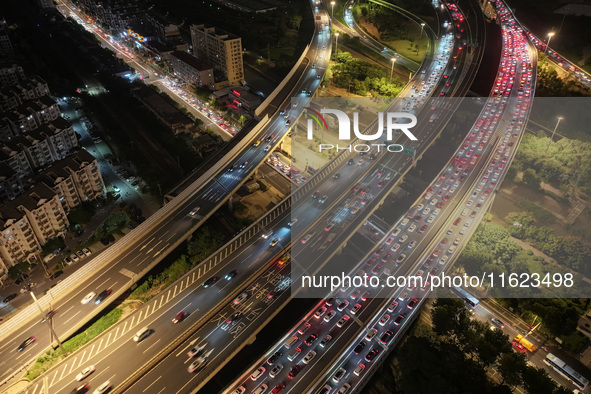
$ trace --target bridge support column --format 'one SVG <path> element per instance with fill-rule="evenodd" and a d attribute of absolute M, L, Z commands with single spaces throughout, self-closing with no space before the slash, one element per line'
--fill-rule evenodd
<path fill-rule="evenodd" d="M 227 203 L 229 211 L 233 211 L 233 195 L 231 195 L 228 199 Z"/>

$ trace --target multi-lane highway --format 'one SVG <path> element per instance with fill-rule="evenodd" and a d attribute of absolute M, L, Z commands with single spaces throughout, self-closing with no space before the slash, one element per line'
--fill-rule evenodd
<path fill-rule="evenodd" d="M 51 308 L 60 311 L 53 320 L 56 333 L 63 337 L 74 332 L 113 300 L 109 297 L 97 307 L 93 302 L 82 306 L 79 301 L 92 292 L 99 293 L 108 288 L 114 293 L 121 293 L 139 278 L 138 274 L 149 266 L 153 266 L 185 239 L 231 195 L 266 158 L 287 132 L 289 128 L 284 117 L 277 114 L 237 153 L 230 153 L 216 164 L 217 173 L 197 186 L 192 186 L 195 190 L 191 196 L 183 200 L 179 198 L 165 206 L 156 216 L 160 218 L 159 222 L 140 226 L 118 241 L 125 251 L 109 258 L 105 268 L 98 274 L 73 284 L 68 295 L 52 303 Z M 33 360 L 38 354 L 49 346 L 49 330 L 37 323 L 41 319 L 34 314 L 34 305 L 26 311 L 27 317 L 18 328 L 12 327 L 13 335 L 5 335 L 0 341 L 0 356 L 8 368 L 3 368 L 0 377 L 1 382 L 13 374 L 15 370 Z M 330 51 L 330 34 L 325 26 L 321 34 L 315 34 L 308 53 L 307 68 L 293 90 L 293 96 L 306 96 L 317 88 L 320 81 L 319 77 L 326 68 Z M 17 353 L 17 346 L 27 338 L 36 337 L 34 344 Z M 300 109 L 291 111 L 293 120 Z M 321 31 L 321 24 L 317 23 L 317 29 Z M 262 142 L 254 147 L 256 141 Z M 19 319 L 17 315 L 11 319 Z"/>
<path fill-rule="evenodd" d="M 451 263 L 476 226 L 491 199 L 492 195 L 513 155 L 529 111 L 535 67 L 533 52 L 509 13 L 503 12 L 503 27 L 504 52 L 495 88 L 499 90 L 483 109 L 481 116 L 452 160 L 421 199 L 383 240 L 377 248 L 359 268 L 369 270 L 376 274 L 383 269 L 396 274 L 400 268 L 387 263 L 392 259 L 408 254 L 404 259 L 413 263 L 402 272 L 422 278 L 424 282 Z M 295 361 L 299 356 L 286 359 L 282 369 L 298 372 L 303 367 L 303 377 L 323 376 L 317 384 L 318 392 L 326 392 L 356 384 L 388 349 L 388 344 L 396 343 L 397 335 L 409 320 L 409 316 L 419 306 L 428 286 L 403 288 L 396 292 L 395 298 L 382 303 L 368 302 L 360 296 L 368 289 L 347 289 L 344 293 L 336 292 L 337 301 L 330 301 L 326 307 L 315 313 L 321 315 L 331 313 L 325 309 L 333 310 L 337 315 L 326 323 L 339 318 L 340 308 L 348 313 L 350 322 L 346 322 L 362 332 L 353 340 L 349 340 L 350 332 L 346 333 L 333 324 L 314 323 L 312 318 L 310 332 L 320 339 L 329 334 L 333 339 L 348 338 L 338 346 L 349 345 L 327 369 L 320 360 L 333 360 L 331 352 L 318 345 L 301 344 L 303 361 Z M 230 386 L 229 390 L 242 391 L 237 385 L 253 387 L 263 384 L 269 387 L 280 387 L 287 384 L 287 392 L 304 392 L 315 379 L 298 378 L 292 383 L 289 376 L 280 373 L 268 380 L 264 377 L 257 383 L 248 382 L 248 373 L 259 366 L 260 362 L 249 369 L 236 385 Z M 366 311 L 380 305 L 367 321 L 362 314 L 352 314 L 357 302 Z M 298 336 L 294 346 L 307 336 L 300 334 L 295 330 L 285 337 Z M 268 352 L 269 356 L 285 346 L 283 341 Z M 438 226 L 434 237 L 429 237 L 428 226 Z M 285 360 L 283 355 L 273 362 L 280 363 Z M 317 353 L 311 358 L 310 350 Z M 383 257 L 390 248 L 387 259 Z M 440 217 L 444 224 L 437 224 Z M 505 10 L 501 3 L 498 9 Z M 417 236 L 417 232 L 426 234 Z"/>

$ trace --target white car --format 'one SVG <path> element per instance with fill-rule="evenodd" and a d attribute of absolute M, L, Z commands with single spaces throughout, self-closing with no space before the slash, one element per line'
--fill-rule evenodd
<path fill-rule="evenodd" d="M 200 357 L 194 361 L 187 369 L 189 373 L 193 373 L 196 370 L 204 366 L 207 362 L 207 358 L 205 357 Z"/>
<path fill-rule="evenodd" d="M 88 304 L 96 295 L 96 293 L 95 292 L 91 292 L 85 296 L 81 301 L 81 304 Z"/>
<path fill-rule="evenodd" d="M 278 364 L 269 372 L 269 376 L 272 378 L 273 378 L 279 374 L 283 368 L 283 366 L 282 364 Z"/>
<path fill-rule="evenodd" d="M 265 372 L 266 371 L 265 367 L 261 366 L 251 374 L 251 380 L 255 381 L 261 377 Z"/>
<path fill-rule="evenodd" d="M 96 366 L 92 365 L 83 370 L 76 376 L 76 380 L 78 381 L 82 381 L 83 380 L 95 371 L 95 367 Z"/>
<path fill-rule="evenodd" d="M 200 207 L 195 207 L 189 214 L 189 216 L 194 217 L 197 215 L 200 209 Z"/>
<path fill-rule="evenodd" d="M 304 357 L 303 362 L 304 364 L 308 364 L 316 355 L 317 354 L 316 352 L 312 350 Z"/>
<path fill-rule="evenodd" d="M 93 394 L 101 394 L 105 393 L 109 391 L 112 385 L 110 381 L 108 380 L 107 380 L 97 388 L 94 390 Z"/>
<path fill-rule="evenodd" d="M 233 300 L 233 304 L 236 305 L 240 304 L 240 303 L 248 298 L 248 293 L 244 292 L 237 297 Z"/>
<path fill-rule="evenodd" d="M 207 344 L 205 343 L 200 345 L 195 346 L 187 353 L 189 358 L 191 358 L 203 352 Z"/>
<path fill-rule="evenodd" d="M 366 334 L 365 338 L 367 341 L 371 341 L 375 335 L 376 335 L 378 330 L 375 328 L 371 328 L 367 334 Z"/>
<path fill-rule="evenodd" d="M 93 253 L 87 248 L 83 248 L 82 251 L 86 256 L 89 256 Z"/>

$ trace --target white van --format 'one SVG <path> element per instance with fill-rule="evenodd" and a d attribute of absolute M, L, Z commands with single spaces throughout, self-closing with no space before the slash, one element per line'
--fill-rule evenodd
<path fill-rule="evenodd" d="M 133 338 L 133 341 L 138 342 L 142 341 L 144 339 L 150 334 L 150 329 L 147 327 L 145 327 L 143 328 L 137 332 Z"/>
<path fill-rule="evenodd" d="M 288 349 L 292 347 L 298 340 L 299 339 L 298 337 L 294 335 L 284 343 L 284 347 Z"/>

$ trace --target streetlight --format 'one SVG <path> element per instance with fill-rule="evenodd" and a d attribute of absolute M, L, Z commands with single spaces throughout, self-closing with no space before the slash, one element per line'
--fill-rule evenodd
<path fill-rule="evenodd" d="M 339 33 L 337 33 L 339 32 L 335 33 L 336 40 L 335 49 L 335 61 L 337 60 L 338 48 L 338 41 Z"/>
<path fill-rule="evenodd" d="M 422 23 L 420 24 L 421 28 L 421 32 L 419 40 L 422 38 L 423 31 L 424 29 L 425 23 Z"/>
<path fill-rule="evenodd" d="M 556 34 L 553 32 L 549 32 L 548 34 L 548 38 L 546 46 L 544 53 L 546 55 L 549 45 L 551 38 Z"/>
<path fill-rule="evenodd" d="M 546 152 L 548 151 L 549 147 L 553 140 L 555 133 L 560 122 L 560 121 L 564 119 L 564 117 L 562 116 L 557 116 L 557 122 L 553 131 L 551 137 L 547 146 Z"/>
<path fill-rule="evenodd" d="M 330 3 L 331 7 L 331 20 L 332 22 L 334 11 L 334 7 L 336 3 L 335 1 L 331 1 Z"/>
<path fill-rule="evenodd" d="M 392 58 L 391 61 L 392 61 L 390 77 L 390 83 L 392 83 L 393 71 L 394 65 L 397 59 L 396 58 Z"/>

